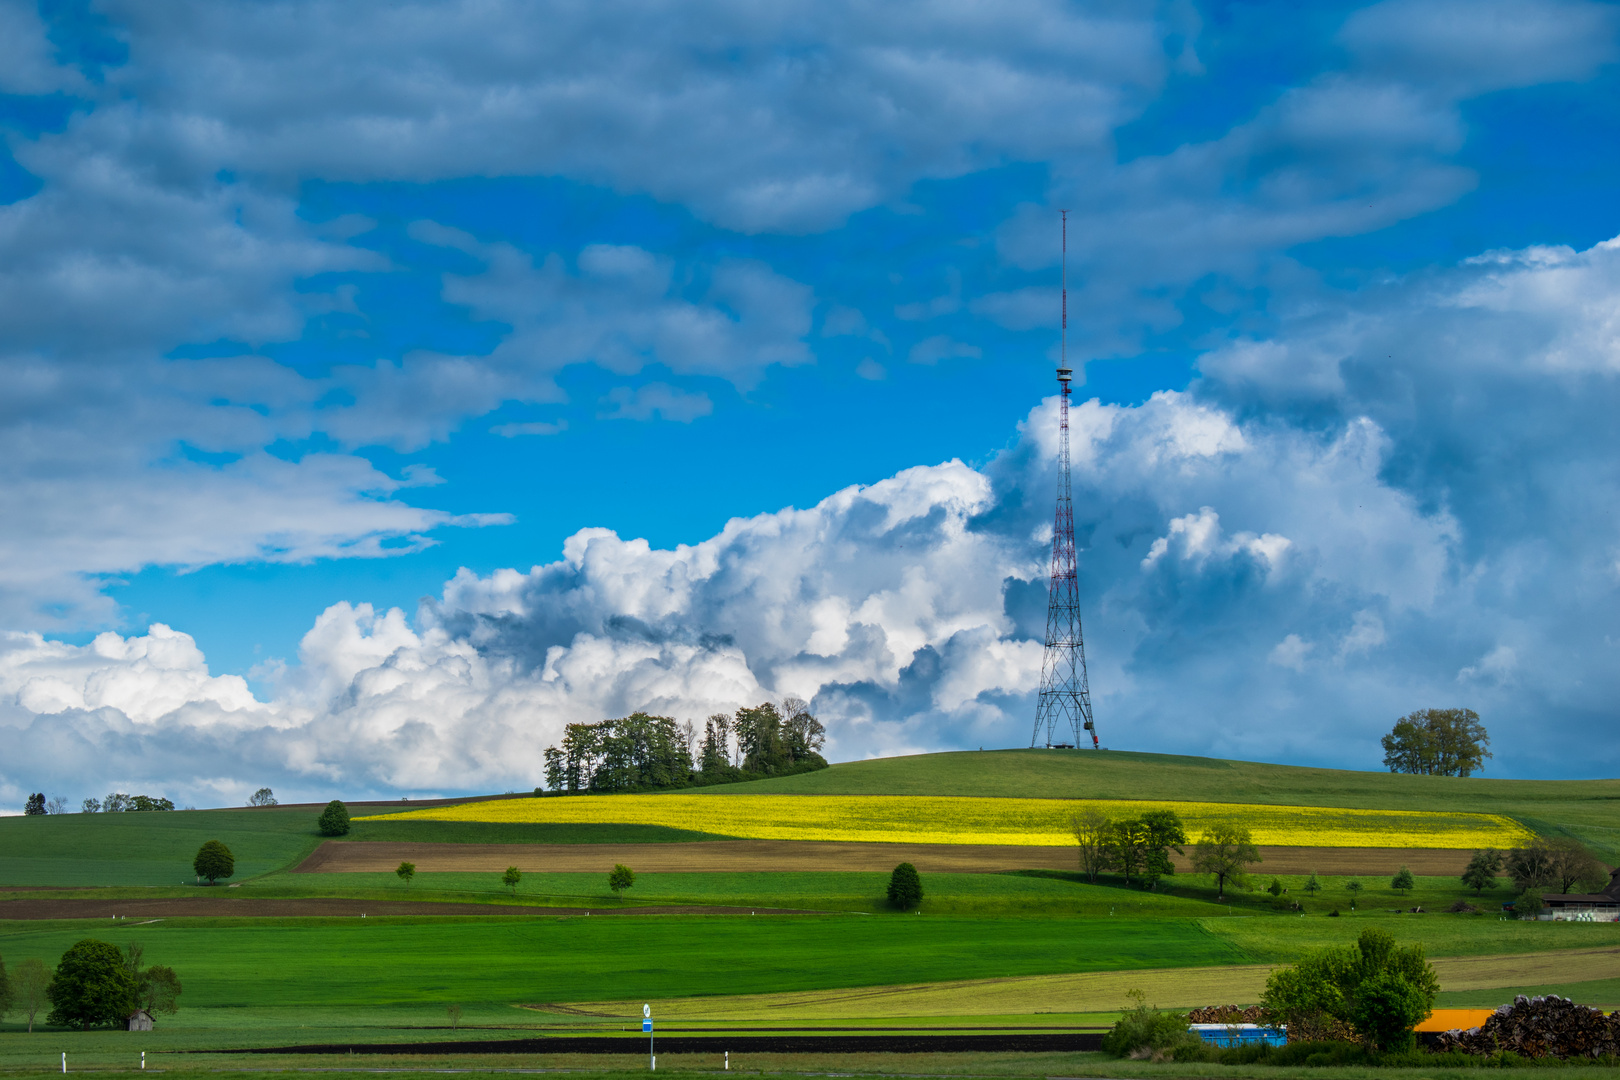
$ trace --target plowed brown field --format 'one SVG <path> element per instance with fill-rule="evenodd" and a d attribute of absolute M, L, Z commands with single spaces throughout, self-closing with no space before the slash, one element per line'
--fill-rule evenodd
<path fill-rule="evenodd" d="M 761 840 L 737 840 L 668 844 L 480 845 L 472 844 L 327 841 L 294 870 L 298 873 L 391 872 L 403 861 L 415 862 L 418 872 L 499 872 L 514 864 L 525 872 L 599 872 L 623 862 L 642 872 L 887 871 L 902 861 L 912 862 L 922 872 L 965 873 L 1028 869 L 1077 870 L 1077 854 L 1073 847 L 846 843 Z M 1472 852 L 1443 849 L 1284 848 L 1264 847 L 1261 872 L 1284 874 L 1391 874 L 1406 864 L 1417 875 L 1456 876 L 1465 868 Z M 1187 871 L 1190 859 L 1176 858 L 1179 869 Z"/>

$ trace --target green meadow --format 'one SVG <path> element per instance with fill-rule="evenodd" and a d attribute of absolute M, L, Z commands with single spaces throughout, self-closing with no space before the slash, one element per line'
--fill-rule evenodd
<path fill-rule="evenodd" d="M 1312 897 L 1302 875 L 1278 875 L 1281 898 L 1264 891 L 1273 876 L 1257 866 L 1250 887 L 1218 900 L 1210 880 L 1183 872 L 1149 892 L 1109 876 L 1094 884 L 1066 871 L 925 874 L 921 914 L 892 912 L 883 900 L 887 874 L 866 872 L 638 873 L 635 885 L 615 898 L 601 874 L 527 872 L 514 890 L 493 873 L 419 873 L 409 885 L 390 873 L 291 873 L 321 842 L 312 807 L 0 818 L 0 885 L 29 886 L 14 899 L 206 897 L 456 902 L 479 905 L 472 915 L 0 920 L 0 953 L 9 968 L 30 955 L 51 963 L 80 937 L 144 944 L 147 962 L 173 966 L 185 985 L 178 1016 L 160 1018 L 157 1033 L 23 1031 L 16 1014 L 0 1024 L 0 1071 L 45 1068 L 65 1049 L 84 1067 L 122 1067 L 133 1047 L 165 1052 L 337 1042 L 410 1042 L 448 1039 L 448 1005 L 465 1010 L 457 1039 L 494 1040 L 547 1031 L 620 1031 L 628 1019 L 524 1008 L 539 1003 L 643 1000 L 850 990 L 854 1014 L 863 989 L 910 983 L 1284 963 L 1378 925 L 1436 957 L 1484 957 L 1511 982 L 1520 955 L 1620 945 L 1616 924 L 1529 923 L 1501 917 L 1510 882 L 1476 896 L 1454 878 L 1420 876 L 1407 895 L 1389 885 L 1399 866 L 1356 878 L 1364 888 L 1353 897 L 1345 876 L 1323 875 Z M 703 790 L 714 797 L 747 792 L 1150 798 L 1506 813 L 1545 835 L 1577 835 L 1610 862 L 1620 862 L 1620 782 L 1468 780 L 1310 769 L 1143 754 L 998 751 L 856 762 L 785 779 Z M 623 821 L 590 826 L 357 820 L 346 841 L 503 844 L 676 843 L 720 837 Z M 1155 1077 L 1154 1066 L 1087 1055 L 900 1056 L 914 1071 Z M 1594 1003 L 1620 1001 L 1620 957 L 1611 977 L 1600 958 L 1569 974 L 1542 961 L 1535 985 L 1443 992 L 1441 1006 L 1494 1006 L 1520 991 L 1565 992 Z M 1060 1011 L 1020 1017 L 933 1017 L 900 1027 L 1094 1025 L 1107 1017 Z M 235 888 L 196 886 L 189 865 L 202 841 L 222 839 L 236 855 Z M 335 1067 L 341 1059 L 163 1057 L 165 1069 Z M 827 1058 L 826 1069 L 895 1071 L 876 1055 Z M 468 1068 L 531 1067 L 496 1050 L 458 1062 Z M 790 1004 L 782 1019 L 721 1024 L 724 1030 L 795 1026 Z M 810 1058 L 760 1057 L 761 1067 L 809 1067 Z M 836 1021 L 844 1029 L 896 1025 L 856 1015 Z M 1473 915 L 1444 913 L 1459 898 L 1482 909 Z M 419 1058 L 366 1061 L 369 1066 L 410 1068 Z M 606 1062 L 580 1058 L 547 1066 L 592 1069 Z M 687 909 L 681 914 L 636 913 L 646 905 Z"/>

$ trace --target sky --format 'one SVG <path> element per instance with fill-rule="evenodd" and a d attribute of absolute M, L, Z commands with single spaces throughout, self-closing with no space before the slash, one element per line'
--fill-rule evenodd
<path fill-rule="evenodd" d="M 1384 0 L 1378 3 L 649 3 L 0 1 L 0 806 L 141 791 L 200 806 L 237 804 L 266 784 L 285 800 L 531 790 L 563 725 L 646 711 L 688 720 L 796 694 L 826 723 L 829 759 L 1029 744 L 1040 672 L 1056 470 L 1062 208 L 1067 210 L 1075 512 L 1091 694 L 1105 747 L 1363 769 L 1381 768 L 1380 735 L 1414 708 L 1475 708 L 1492 735 L 1488 776 L 1580 777 L 1620 775 L 1620 6 L 1583 0 Z"/>

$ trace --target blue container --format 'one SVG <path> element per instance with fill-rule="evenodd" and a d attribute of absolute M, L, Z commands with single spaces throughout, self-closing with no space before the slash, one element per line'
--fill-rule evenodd
<path fill-rule="evenodd" d="M 1249 1045 L 1286 1045 L 1286 1030 L 1254 1024 L 1191 1024 L 1188 1029 L 1205 1041 L 1214 1045 L 1225 1047 Z"/>

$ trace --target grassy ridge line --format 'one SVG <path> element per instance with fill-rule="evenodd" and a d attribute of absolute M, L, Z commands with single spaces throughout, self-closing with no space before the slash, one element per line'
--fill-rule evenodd
<path fill-rule="evenodd" d="M 1070 818 L 1086 806 L 1118 815 L 1168 808 L 1178 813 L 1192 835 L 1215 824 L 1230 823 L 1250 829 L 1257 844 L 1304 847 L 1393 847 L 1426 848 L 1511 847 L 1533 835 L 1511 819 L 1495 814 L 1178 801 L 1114 801 L 932 796 L 737 795 L 718 800 L 699 793 L 508 799 L 366 817 L 363 821 L 427 820 L 457 822 L 600 822 L 615 818 L 757 839 L 1028 846 L 1057 846 L 1072 843 Z"/>

